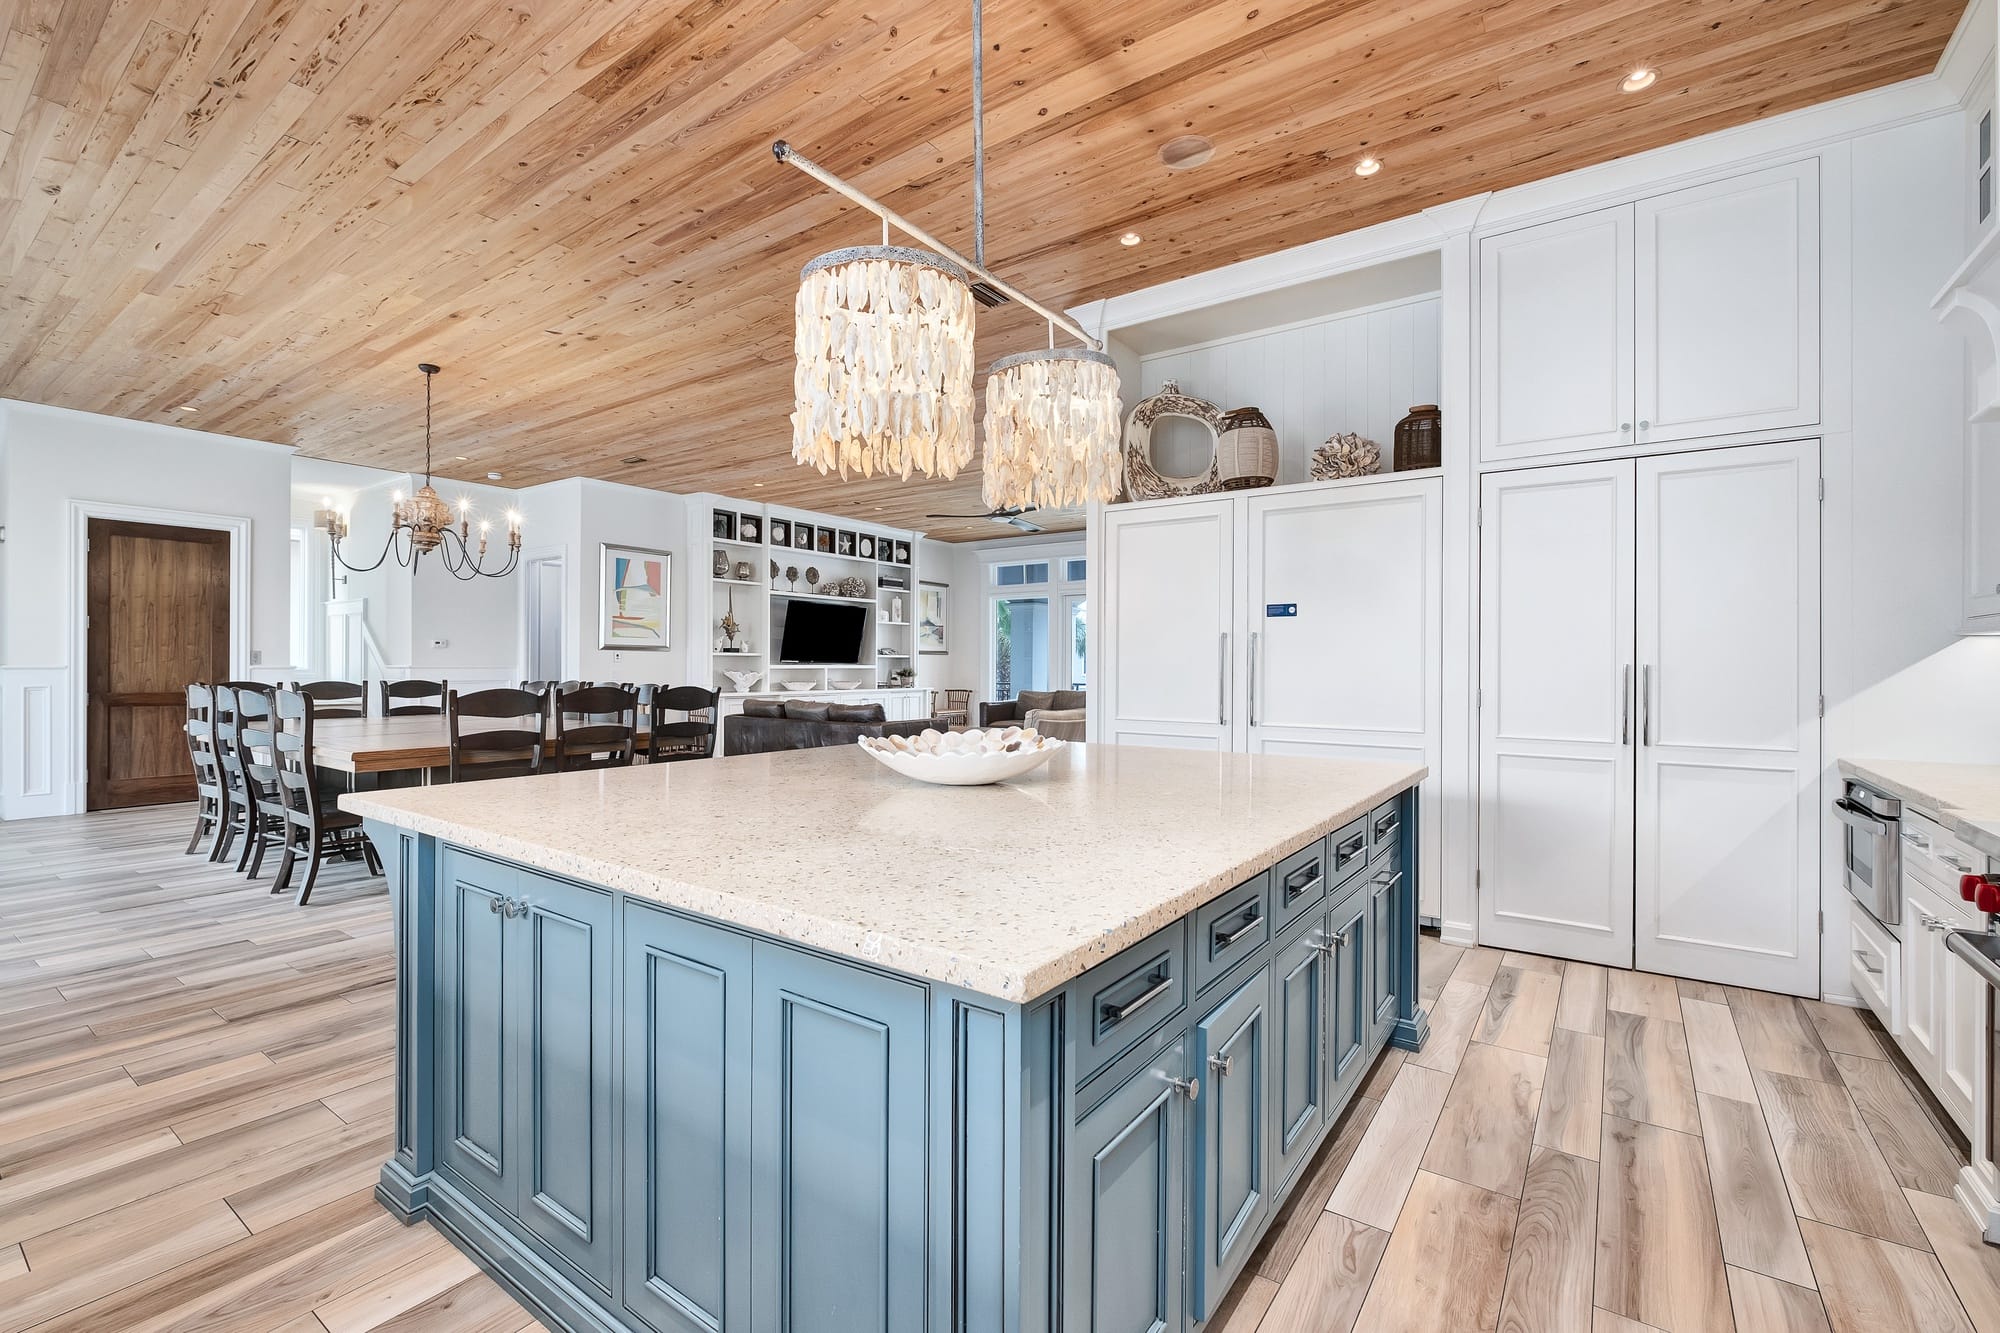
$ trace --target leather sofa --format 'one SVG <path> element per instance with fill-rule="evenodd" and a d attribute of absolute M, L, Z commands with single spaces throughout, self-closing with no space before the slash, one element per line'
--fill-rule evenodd
<path fill-rule="evenodd" d="M 1012 701 L 982 702 L 979 708 L 980 727 L 1011 724 L 1032 727 L 1049 738 L 1080 742 L 1085 739 L 1086 692 L 1070 690 L 1049 692 L 1023 691 Z"/>
<path fill-rule="evenodd" d="M 881 704 L 846 704 L 832 701 L 750 699 L 745 702 L 744 711 L 725 717 L 723 724 L 724 752 L 730 755 L 848 746 L 863 736 L 916 735 L 928 728 L 946 729 L 938 720 L 929 717 L 905 721 L 887 721 Z"/>

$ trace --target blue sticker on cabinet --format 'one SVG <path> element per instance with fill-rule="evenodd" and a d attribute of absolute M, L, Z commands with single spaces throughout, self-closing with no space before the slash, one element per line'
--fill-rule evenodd
<path fill-rule="evenodd" d="M 1294 617 L 1298 616 L 1298 605 L 1294 603 L 1273 603 L 1266 606 L 1266 618 Z"/>

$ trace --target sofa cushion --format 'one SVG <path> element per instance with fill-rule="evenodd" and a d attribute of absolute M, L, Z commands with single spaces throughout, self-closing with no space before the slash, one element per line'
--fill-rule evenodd
<path fill-rule="evenodd" d="M 1062 690 L 1054 692 L 1053 702 L 1048 706 L 1056 710 L 1070 711 L 1075 710 L 1083 710 L 1086 706 L 1086 692 L 1075 690 Z"/>
<path fill-rule="evenodd" d="M 748 716 L 777 718 L 785 716 L 785 710 L 782 702 L 777 699 L 745 699 L 741 711 Z"/>
<path fill-rule="evenodd" d="M 1016 701 L 1023 716 L 1032 711 L 1056 706 L 1055 701 L 1056 696 L 1054 692 L 1038 691 L 1022 691 L 1017 694 Z"/>
<path fill-rule="evenodd" d="M 856 704 L 834 702 L 829 704 L 828 720 L 835 722 L 864 723 L 877 723 L 885 721 L 885 709 L 880 703 Z"/>
<path fill-rule="evenodd" d="M 790 719 L 822 722 L 830 720 L 830 711 L 833 706 L 830 702 L 813 700 L 785 700 L 784 705 L 784 716 Z"/>

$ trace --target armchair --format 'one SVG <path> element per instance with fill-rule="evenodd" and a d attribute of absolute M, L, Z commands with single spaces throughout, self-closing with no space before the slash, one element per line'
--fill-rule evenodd
<path fill-rule="evenodd" d="M 1081 741 L 1085 737 L 1086 695 L 1085 691 L 1023 691 L 1013 701 L 981 702 L 979 706 L 979 724 L 982 728 L 999 725 L 1013 724 L 1033 727 L 1044 735 L 1057 739 Z"/>

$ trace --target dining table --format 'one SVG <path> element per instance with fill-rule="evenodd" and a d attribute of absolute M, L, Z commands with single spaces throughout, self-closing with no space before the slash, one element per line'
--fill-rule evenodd
<path fill-rule="evenodd" d="M 313 763 L 319 767 L 358 775 L 418 771 L 428 782 L 431 771 L 448 768 L 450 760 L 449 738 L 444 715 L 419 715 L 316 719 L 313 734 Z M 464 718 L 460 724 L 463 731 L 511 729 L 520 725 L 516 720 Z M 643 754 L 649 734 L 648 718 L 641 713 L 636 743 Z M 555 732 L 552 722 L 546 735 L 553 746 Z"/>

